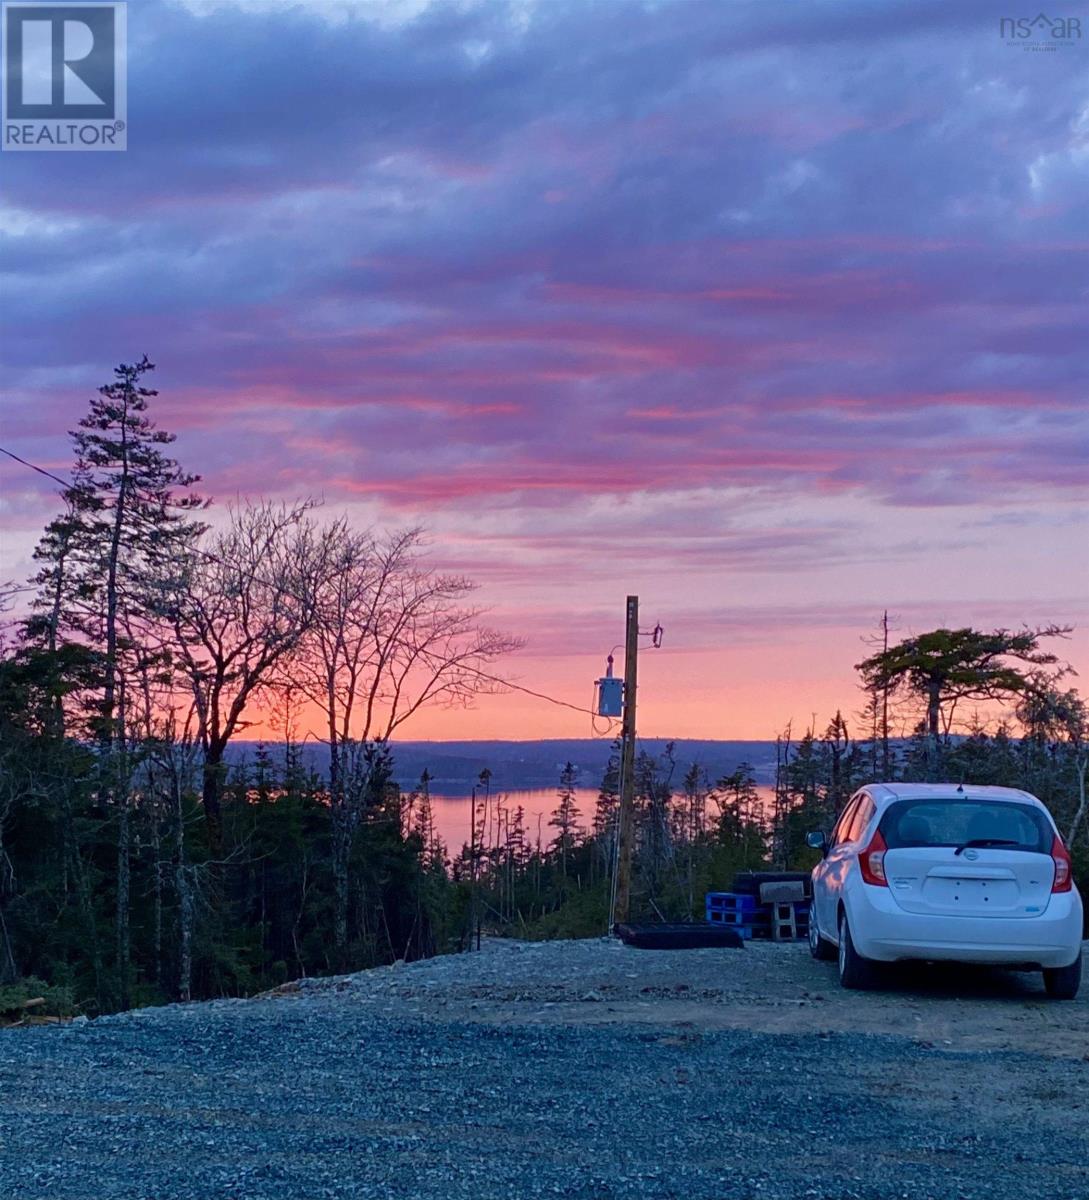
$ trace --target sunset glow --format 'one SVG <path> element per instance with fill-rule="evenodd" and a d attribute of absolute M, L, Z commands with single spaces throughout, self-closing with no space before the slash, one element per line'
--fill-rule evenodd
<path fill-rule="evenodd" d="M 157 363 L 155 420 L 178 435 L 176 455 L 220 505 L 238 495 L 315 496 L 361 523 L 426 526 L 434 564 L 473 577 L 494 624 L 528 643 L 501 668 L 523 685 L 587 708 L 608 651 L 623 639 L 624 595 L 638 592 L 647 628 L 661 621 L 665 644 L 641 658 L 641 734 L 756 739 L 862 708 L 854 669 L 886 608 L 897 634 L 947 626 L 1077 625 L 1060 654 L 1089 672 L 1084 289 L 1086 221 L 1084 54 L 1030 55 L 1002 44 L 993 5 L 849 2 L 803 6 L 708 2 L 614 6 L 558 3 L 397 5 L 146 3 L 130 12 L 129 149 L 123 154 L 5 154 L 0 224 L 5 280 L 3 442 L 25 458 L 62 475 L 71 467 L 67 434 L 114 365 L 146 353 Z M 589 717 L 518 693 L 480 698 L 474 709 L 426 710 L 404 732 L 414 738 L 588 737 Z M 49 480 L 2 461 L 3 579 L 24 582 L 41 528 L 58 506 Z"/>

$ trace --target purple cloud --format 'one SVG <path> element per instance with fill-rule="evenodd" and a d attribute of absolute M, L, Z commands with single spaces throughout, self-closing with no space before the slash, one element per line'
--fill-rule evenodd
<path fill-rule="evenodd" d="M 379 22 L 371 6 L 188 5 L 161 1 L 131 11 L 130 148 L 125 154 L 6 154 L 0 261 L 8 304 L 0 362 L 5 384 L 4 435 L 24 455 L 58 469 L 68 460 L 64 435 L 115 362 L 146 352 L 159 363 L 160 418 L 211 492 L 309 492 L 392 519 L 424 519 L 444 533 L 449 560 L 501 577 L 491 549 L 508 546 L 528 571 L 570 570 L 597 588 L 613 573 L 633 574 L 648 543 L 663 564 L 708 586 L 735 573 L 842 571 L 892 558 L 957 562 L 989 510 L 1064 515 L 1083 490 L 1088 431 L 1083 297 L 1086 209 L 1083 54 L 1027 55 L 1002 44 L 993 5 L 982 0 L 841 0 L 785 10 L 750 0 L 599 6 L 571 2 L 422 4 Z M 25 543 L 53 499 L 3 465 L 7 521 Z M 1054 595 L 1077 592 L 1075 553 L 1053 567 Z M 1079 526 L 1061 519 L 1052 534 L 1075 539 Z M 947 513 L 950 528 L 933 537 L 935 513 Z"/>

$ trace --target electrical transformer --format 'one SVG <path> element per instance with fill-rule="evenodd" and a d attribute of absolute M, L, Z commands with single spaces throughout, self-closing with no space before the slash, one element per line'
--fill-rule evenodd
<path fill-rule="evenodd" d="M 623 683 L 620 678 L 612 676 L 610 666 L 610 673 L 596 681 L 597 691 L 597 712 L 599 716 L 608 717 L 618 717 L 622 716 L 623 700 Z"/>

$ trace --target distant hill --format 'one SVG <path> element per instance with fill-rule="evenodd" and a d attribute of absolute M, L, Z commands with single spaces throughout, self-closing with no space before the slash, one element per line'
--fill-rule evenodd
<path fill-rule="evenodd" d="M 402 788 L 410 788 L 426 768 L 432 777 L 431 788 L 437 795 L 466 793 L 484 768 L 490 769 L 492 790 L 519 790 L 554 786 L 565 763 L 571 761 L 579 771 L 579 786 L 598 787 L 612 747 L 609 739 L 547 739 L 524 741 L 406 741 L 393 744 L 396 777 Z M 731 772 L 744 762 L 752 764 L 759 782 L 770 783 L 774 777 L 775 747 L 773 742 L 676 739 L 674 743 L 677 765 L 676 783 L 692 764 L 698 762 L 713 780 Z M 309 744 L 302 748 L 305 761 L 321 772 L 326 767 L 325 747 Z M 233 763 L 252 758 L 258 742 L 235 742 L 229 757 Z M 664 751 L 667 739 L 639 739 L 638 748 L 656 756 Z M 275 760 L 283 755 L 282 745 L 265 743 Z"/>

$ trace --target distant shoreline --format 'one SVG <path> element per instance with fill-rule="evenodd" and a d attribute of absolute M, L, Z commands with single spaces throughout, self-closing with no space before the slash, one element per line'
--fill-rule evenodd
<path fill-rule="evenodd" d="M 536 790 L 555 786 L 564 764 L 570 762 L 577 768 L 578 786 L 598 788 L 612 751 L 612 738 L 565 739 L 554 738 L 518 741 L 495 739 L 437 741 L 415 740 L 390 743 L 394 761 L 394 777 L 402 790 L 411 791 L 424 771 L 428 772 L 430 790 L 437 795 L 467 794 L 485 769 L 489 770 L 491 791 Z M 703 767 L 712 781 L 748 762 L 759 782 L 766 783 L 774 779 L 775 741 L 639 738 L 638 749 L 659 757 L 672 741 L 676 763 L 673 780 L 678 787 L 685 772 L 695 763 Z M 260 745 L 278 762 L 283 756 L 284 742 L 239 741 L 232 744 L 227 759 L 232 765 L 251 760 Z M 325 769 L 325 745 L 311 741 L 297 747 L 304 764 L 319 771 Z"/>

